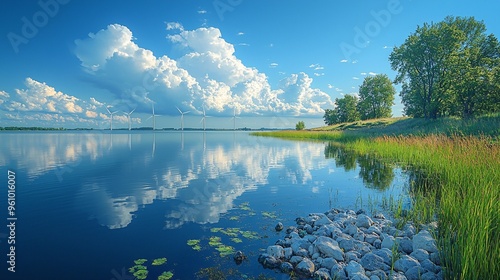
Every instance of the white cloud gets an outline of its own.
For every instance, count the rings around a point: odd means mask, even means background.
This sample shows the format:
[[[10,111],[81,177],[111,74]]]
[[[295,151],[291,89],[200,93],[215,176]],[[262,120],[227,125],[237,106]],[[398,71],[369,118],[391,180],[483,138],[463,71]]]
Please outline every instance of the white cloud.
[[[246,34],[243,32],[239,32],[236,34],[240,36]]]
[[[200,14],[205,14],[208,12],[205,10],[198,10],[197,13]]]
[[[360,80],[359,79],[358,77],[352,77],[352,79],[356,80]]]
[[[357,64],[358,62],[358,60],[354,60],[353,59],[352,64]]]
[[[247,43],[240,43],[237,45],[244,46],[251,46]]]
[[[166,30],[178,30],[182,31],[184,30],[183,25],[177,22],[167,22],[166,25]],[[109,29],[109,26],[108,27]]]
[[[320,77],[318,76],[324,76],[324,73],[314,73],[313,72],[314,76]]]
[[[220,30],[216,28],[199,28],[191,31],[179,29],[180,33],[166,36],[175,45],[180,46],[184,54],[175,61],[167,56],[155,57],[151,51],[140,47],[135,43],[131,32],[126,26],[114,24],[94,34],[90,34],[88,38],[76,41],[76,54],[93,83],[99,87],[106,89],[125,104],[138,107],[138,111],[149,112],[152,100],[159,114],[177,114],[176,106],[196,112],[204,105],[207,110],[220,115],[232,115],[234,107],[238,113],[257,114],[280,114],[284,113],[297,114],[322,114],[321,106],[331,104],[330,96],[311,86],[312,79],[303,73],[295,74],[297,81],[293,87],[290,81],[287,86],[272,90],[265,73],[260,73],[257,69],[245,66],[235,55],[235,47],[223,39]],[[298,101],[297,98],[288,99],[296,95],[307,96]],[[300,87],[300,95],[296,92]]]
[[[334,88],[334,86],[330,84],[329,84],[326,86],[330,89]]]
[[[390,48],[388,46],[384,46],[383,49],[385,49]]]
[[[374,72],[369,72],[368,74],[374,76],[378,74]]]
[[[270,66],[272,68],[274,68],[278,66],[278,63],[271,63]]]
[[[348,62],[348,60],[344,59],[339,62],[344,63]]]
[[[362,72],[361,71],[360,75],[364,76],[368,74],[366,72]]]

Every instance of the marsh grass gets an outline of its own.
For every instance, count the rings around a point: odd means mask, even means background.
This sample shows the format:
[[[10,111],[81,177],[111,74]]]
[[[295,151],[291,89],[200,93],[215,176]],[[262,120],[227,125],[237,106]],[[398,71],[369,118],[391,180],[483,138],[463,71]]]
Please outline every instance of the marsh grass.
[[[436,131],[444,130],[437,125],[446,126],[446,132],[438,134],[385,136],[370,137],[366,134],[350,134],[339,131],[330,131],[292,132],[284,131],[269,133],[265,136],[330,140],[342,143],[344,147],[362,154],[374,154],[384,159],[397,162],[401,166],[407,166],[417,171],[415,179],[416,184],[410,188],[412,210],[407,213],[403,220],[412,220],[416,226],[437,219],[439,226],[437,236],[446,279],[491,279],[496,275],[500,275],[500,147],[497,134],[493,136],[478,135],[474,136],[464,136],[470,132],[479,132],[484,126],[493,125],[489,120],[480,120],[468,125],[464,131],[461,127],[450,127],[445,122],[433,124]],[[381,201],[395,208],[396,213],[403,213],[402,205],[394,204],[397,199]],[[486,131],[499,131],[498,124],[490,128]],[[499,116],[495,115],[493,120],[499,120]],[[456,134],[446,135],[451,131]]]

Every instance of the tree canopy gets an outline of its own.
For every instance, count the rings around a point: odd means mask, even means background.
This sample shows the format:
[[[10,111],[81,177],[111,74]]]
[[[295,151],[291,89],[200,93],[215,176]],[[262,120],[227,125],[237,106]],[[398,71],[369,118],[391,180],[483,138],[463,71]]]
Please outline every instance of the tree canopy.
[[[336,98],[335,101],[336,106],[335,109],[326,109],[325,111],[324,120],[327,125],[332,125],[337,123],[350,122],[356,121],[360,119],[359,113],[357,109],[358,99],[355,95],[351,95],[347,94],[342,98]]]
[[[476,20],[472,17],[446,17],[442,22],[420,25],[415,33],[411,34],[401,46],[394,48],[389,58],[392,69],[398,72],[395,82],[402,85],[401,95],[406,115],[417,117],[434,118],[452,115],[466,117],[470,117],[489,112],[494,112],[500,110],[500,96],[498,75],[500,64],[500,44],[493,34],[487,35],[484,23]]]
[[[361,120],[380,118],[391,117],[392,110],[390,106],[394,105],[394,96],[396,91],[390,79],[384,74],[379,74],[375,76],[369,76],[365,78],[362,85],[360,86],[359,93],[360,98],[357,106]]]

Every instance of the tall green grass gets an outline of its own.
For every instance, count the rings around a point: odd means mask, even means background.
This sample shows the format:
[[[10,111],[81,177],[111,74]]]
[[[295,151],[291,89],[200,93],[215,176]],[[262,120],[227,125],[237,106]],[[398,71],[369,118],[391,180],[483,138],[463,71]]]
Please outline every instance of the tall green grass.
[[[342,143],[345,147],[363,154],[375,154],[383,158],[397,162],[404,166],[409,165],[419,171],[423,185],[416,189],[412,218],[424,222],[436,214],[438,222],[438,243],[442,257],[442,263],[446,279],[497,279],[500,274],[500,145],[493,137],[483,136],[463,136],[464,134],[452,136],[430,134],[421,136],[389,136],[367,137],[339,132],[307,132],[283,131],[264,134],[268,136],[330,140]]]

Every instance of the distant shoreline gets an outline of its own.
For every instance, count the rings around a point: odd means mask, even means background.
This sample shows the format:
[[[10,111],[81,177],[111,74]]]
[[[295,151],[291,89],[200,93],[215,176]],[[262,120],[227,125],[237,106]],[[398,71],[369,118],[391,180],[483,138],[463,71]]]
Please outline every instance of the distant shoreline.
[[[154,130],[150,127],[133,128],[130,130],[127,128],[122,128],[110,130],[111,129],[105,129],[83,128],[64,128],[36,127],[0,127],[0,131],[152,131]],[[155,129],[154,131],[273,131],[286,130],[290,130],[293,128],[276,129],[278,128],[258,128],[258,129],[243,127],[245,128],[229,129],[211,129],[189,128],[185,128],[182,130],[181,129],[169,128]]]

